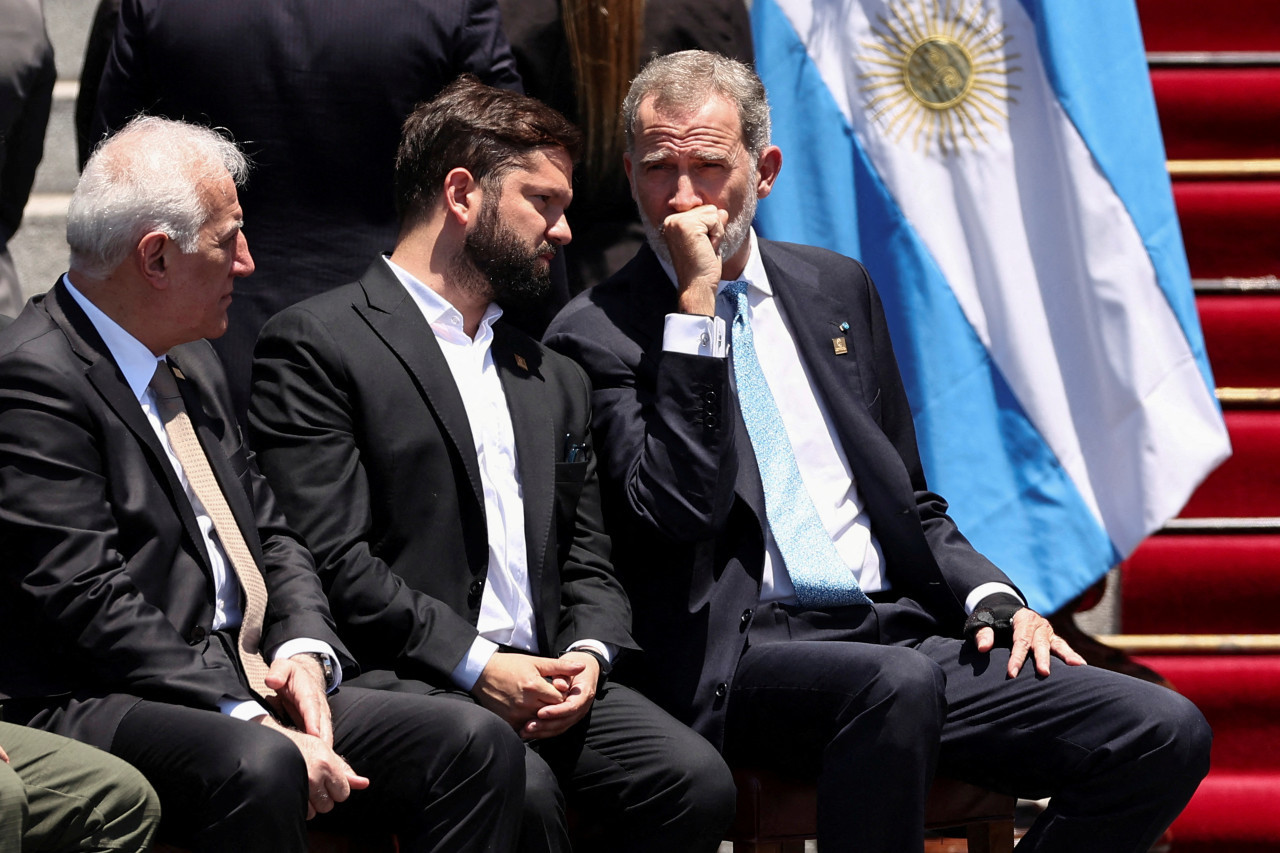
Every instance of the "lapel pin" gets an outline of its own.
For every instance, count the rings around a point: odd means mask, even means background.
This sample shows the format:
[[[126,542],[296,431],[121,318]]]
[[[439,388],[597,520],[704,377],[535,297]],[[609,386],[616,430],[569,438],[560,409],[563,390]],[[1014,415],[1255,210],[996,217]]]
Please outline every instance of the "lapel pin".
[[[848,321],[839,323],[839,330],[842,332],[848,332],[850,327]]]
[[[845,337],[841,336],[832,339],[833,348],[836,355],[843,355],[847,353],[847,345]]]
[[[516,363],[518,367],[528,373],[528,366],[526,361],[524,357],[518,354],[517,353],[514,357]]]

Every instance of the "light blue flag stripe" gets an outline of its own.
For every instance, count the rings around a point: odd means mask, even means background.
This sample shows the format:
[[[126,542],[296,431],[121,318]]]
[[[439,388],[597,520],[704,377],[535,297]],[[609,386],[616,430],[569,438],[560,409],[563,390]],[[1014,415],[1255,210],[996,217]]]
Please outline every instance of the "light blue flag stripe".
[[[1068,3],[1021,0],[1035,26],[1040,50],[1052,87],[1071,120],[1134,221],[1156,270],[1157,282],[1175,314],[1209,389],[1214,387],[1195,304],[1185,252],[1173,202],[1163,140],[1153,129],[1159,127],[1154,95],[1148,81],[1149,71],[1144,54],[1131,48],[1141,42],[1140,23],[1133,3],[1102,0],[1085,4],[1079,0]],[[1091,55],[1108,57],[1107,62],[1081,60]]]
[[[923,462],[932,488],[945,496],[964,495],[950,508],[954,518],[975,546],[1008,572],[1037,611],[1053,612],[1095,581],[1121,556],[1017,400],[965,317],[946,280],[867,159],[789,20],[772,0],[754,0],[753,13],[757,65],[769,94],[774,118],[774,142],[783,149],[784,169],[770,196],[761,203],[756,223],[763,237],[818,244],[864,261],[879,285],[917,425]]]

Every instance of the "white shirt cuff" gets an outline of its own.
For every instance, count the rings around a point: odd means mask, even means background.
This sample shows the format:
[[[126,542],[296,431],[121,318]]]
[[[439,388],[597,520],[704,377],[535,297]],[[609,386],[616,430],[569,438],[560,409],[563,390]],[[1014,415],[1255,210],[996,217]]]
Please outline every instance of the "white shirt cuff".
[[[722,318],[693,314],[674,313],[666,315],[664,328],[663,347],[664,351],[723,358],[727,353],[725,322]]]
[[[583,648],[592,650],[603,656],[608,663],[612,664],[616,651],[616,647],[593,639],[582,639],[571,644],[566,651],[572,651]]]
[[[329,659],[332,667],[334,676],[332,684],[326,692],[331,693],[338,688],[342,680],[342,669],[338,657],[330,645],[322,641],[306,638],[297,638],[286,642],[279,647],[273,656],[273,660],[285,659],[296,655],[305,653],[326,655]]]
[[[970,615],[982,600],[988,596],[997,593],[1007,593],[1017,598],[1025,604],[1025,600],[1009,585],[997,582],[990,582],[982,584],[971,591],[965,600],[964,607],[966,615]]]
[[[240,720],[250,720],[270,713],[265,707],[256,701],[239,702],[231,701],[219,704],[221,713]]]
[[[465,691],[471,691],[490,659],[500,649],[497,644],[481,636],[477,636],[467,654],[451,673],[452,680]]]

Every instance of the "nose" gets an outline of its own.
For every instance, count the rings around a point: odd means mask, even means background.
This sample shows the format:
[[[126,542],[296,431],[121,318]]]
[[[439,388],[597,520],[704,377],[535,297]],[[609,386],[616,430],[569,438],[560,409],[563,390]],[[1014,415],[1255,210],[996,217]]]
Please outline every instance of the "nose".
[[[674,212],[683,212],[699,206],[703,203],[700,194],[695,187],[691,176],[687,172],[677,175],[675,191],[669,202]]]
[[[571,230],[566,217],[562,211],[558,217],[551,225],[546,232],[546,236],[548,240],[559,246],[563,246],[571,242],[572,237]]]
[[[252,274],[256,268],[248,248],[247,240],[243,233],[240,233],[237,239],[236,252],[232,269],[233,277],[246,277]]]

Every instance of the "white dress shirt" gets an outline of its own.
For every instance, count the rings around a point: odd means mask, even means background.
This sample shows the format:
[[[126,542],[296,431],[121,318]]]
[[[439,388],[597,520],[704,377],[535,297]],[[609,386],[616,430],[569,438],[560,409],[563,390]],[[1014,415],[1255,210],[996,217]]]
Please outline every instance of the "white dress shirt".
[[[753,230],[749,236],[750,255],[740,279],[748,282],[749,319],[758,359],[790,440],[802,480],[833,543],[864,593],[872,593],[889,589],[882,550],[870,526],[870,520],[830,414],[796,346],[780,301],[774,298]],[[720,281],[716,318],[682,314],[667,315],[664,332],[664,350],[722,358],[728,353],[725,330],[736,313],[736,302],[723,294],[728,281]],[[761,601],[796,602],[795,593],[782,556],[767,525]],[[965,608],[969,613],[983,597],[997,591],[1017,594],[1005,584],[982,584],[966,597]],[[675,282],[674,270],[663,264],[668,276]]]
[[[479,635],[452,674],[454,682],[469,691],[500,644],[532,652],[538,651],[525,529],[523,494],[510,411],[492,356],[493,324],[503,313],[498,305],[490,303],[473,338],[465,334],[463,316],[450,302],[387,257],[383,260],[402,283],[433,330],[464,404],[481,477],[488,542],[488,568],[476,627]],[[610,650],[598,641],[582,640],[572,647],[589,647],[610,658]]]
[[[243,615],[240,603],[241,588],[224,552],[211,518],[192,489],[168,438],[150,383],[158,364],[165,356],[158,358],[143,344],[103,312],[74,287],[65,274],[62,281],[77,304],[82,308],[107,347],[161,444],[194,511],[210,562],[215,592],[213,630],[235,630],[241,623]],[[336,689],[341,680],[341,666],[333,649],[323,641],[300,638],[282,643],[271,659],[281,659],[303,653],[320,653],[328,656],[333,666],[334,680],[330,690]],[[256,701],[223,703],[222,713],[243,719],[260,716],[265,709]]]

